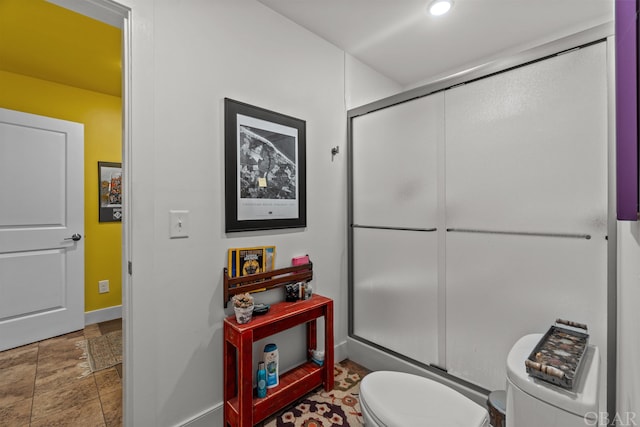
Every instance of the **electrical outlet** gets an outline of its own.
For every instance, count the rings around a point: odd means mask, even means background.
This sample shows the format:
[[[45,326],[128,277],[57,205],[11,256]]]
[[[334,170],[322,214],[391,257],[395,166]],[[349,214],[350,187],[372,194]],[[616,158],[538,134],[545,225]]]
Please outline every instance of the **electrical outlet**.
[[[98,282],[99,286],[99,293],[108,293],[109,291],[109,280],[102,280]]]

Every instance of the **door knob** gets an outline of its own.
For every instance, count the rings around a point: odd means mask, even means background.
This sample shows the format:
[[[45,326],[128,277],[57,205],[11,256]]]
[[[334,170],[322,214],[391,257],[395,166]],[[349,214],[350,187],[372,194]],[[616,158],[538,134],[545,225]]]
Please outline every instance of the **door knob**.
[[[68,240],[79,241],[81,239],[81,235],[77,233],[74,233],[70,238],[66,238],[63,240]]]

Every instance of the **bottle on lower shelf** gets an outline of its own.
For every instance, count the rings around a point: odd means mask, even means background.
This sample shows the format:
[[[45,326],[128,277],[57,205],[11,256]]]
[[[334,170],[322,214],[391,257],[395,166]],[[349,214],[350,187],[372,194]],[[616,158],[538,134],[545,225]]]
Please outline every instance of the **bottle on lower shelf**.
[[[266,386],[267,382],[265,366],[264,362],[260,362],[257,373],[257,398],[265,398],[267,394],[267,390]]]
[[[321,367],[324,363],[324,351],[314,350],[312,350],[312,354],[311,359],[312,362]]]
[[[278,365],[279,360],[278,351],[276,344],[270,343],[265,346],[264,351],[264,362],[266,365],[266,378],[267,388],[271,388],[275,387],[279,384]]]

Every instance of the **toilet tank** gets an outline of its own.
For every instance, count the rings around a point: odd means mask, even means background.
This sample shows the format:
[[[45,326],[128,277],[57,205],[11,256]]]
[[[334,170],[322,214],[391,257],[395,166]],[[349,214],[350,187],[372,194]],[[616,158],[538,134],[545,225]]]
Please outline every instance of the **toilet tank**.
[[[507,358],[507,380],[506,427],[575,427],[598,426],[599,369],[600,359],[598,348],[589,345],[584,355],[577,382],[572,390],[567,390],[528,375],[524,363],[538,342],[544,334],[532,334],[523,337],[513,346]]]

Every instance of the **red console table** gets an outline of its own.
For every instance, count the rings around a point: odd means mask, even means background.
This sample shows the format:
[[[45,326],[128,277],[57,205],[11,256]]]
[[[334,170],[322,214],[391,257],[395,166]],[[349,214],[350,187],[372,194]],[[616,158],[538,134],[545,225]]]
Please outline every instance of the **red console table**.
[[[270,311],[266,314],[253,317],[249,323],[239,325],[233,315],[224,319],[224,414],[225,426],[250,427],[261,421],[322,385],[326,391],[332,390],[334,385],[334,373],[333,300],[319,295],[313,295],[312,299],[293,302],[282,302],[271,305]],[[280,373],[278,386],[268,389],[266,398],[256,398],[252,384],[252,374],[258,368],[253,366],[253,342],[301,324],[306,324],[307,336],[307,349],[312,350],[317,348],[317,328],[316,319],[324,316],[325,332],[325,358],[323,366],[319,366],[309,361],[285,373]]]

